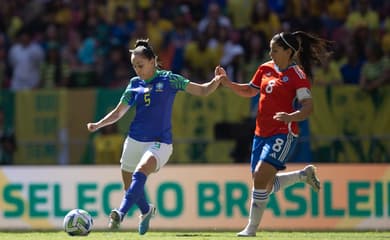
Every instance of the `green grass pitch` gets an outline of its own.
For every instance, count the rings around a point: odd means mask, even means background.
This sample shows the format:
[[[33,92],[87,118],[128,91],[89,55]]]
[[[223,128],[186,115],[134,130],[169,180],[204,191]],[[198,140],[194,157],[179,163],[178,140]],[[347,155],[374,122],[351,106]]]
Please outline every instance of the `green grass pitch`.
[[[200,232],[195,231],[181,232],[149,232],[145,235],[141,236],[136,232],[128,231],[109,232],[99,231],[94,231],[85,237],[74,237],[68,236],[64,231],[52,232],[39,232],[35,231],[27,232],[14,232],[0,232],[0,240],[48,240],[81,239],[101,240],[105,239],[114,240],[144,240],[148,239],[163,240],[179,239],[188,240],[231,240],[232,238],[236,238],[236,232]],[[276,231],[257,231],[257,237],[251,239],[274,240],[344,240],[363,240],[390,239],[390,232],[384,231],[377,231],[363,232],[361,231],[353,232],[290,232],[284,231],[280,232]]]

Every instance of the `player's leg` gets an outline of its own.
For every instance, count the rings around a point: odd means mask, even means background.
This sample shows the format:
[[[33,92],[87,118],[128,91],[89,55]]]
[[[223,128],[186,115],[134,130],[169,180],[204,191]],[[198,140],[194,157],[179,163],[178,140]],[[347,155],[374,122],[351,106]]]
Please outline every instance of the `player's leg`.
[[[278,173],[275,178],[272,191],[274,192],[278,192],[279,190],[298,182],[305,182],[311,185],[312,189],[317,192],[320,190],[320,181],[316,173],[316,169],[315,166],[311,165],[307,165],[306,167],[300,170],[287,172],[283,173]]]
[[[252,192],[252,196],[249,220],[247,227],[237,235],[240,236],[255,236],[258,225],[259,225],[268,201],[268,196],[272,189],[272,188],[276,174],[279,170],[285,169],[285,163],[290,153],[294,150],[296,143],[296,138],[290,134],[279,134],[271,137],[263,138],[255,136],[253,142],[251,161],[251,166],[254,182],[254,188]]]
[[[151,155],[155,156],[156,162],[155,170],[156,172],[167,163],[172,153],[173,148],[172,144],[168,144],[157,142],[153,142],[148,148],[147,153],[148,151]],[[139,229],[139,234],[143,235],[144,234],[149,230],[150,220],[156,213],[156,208],[153,204],[147,203],[146,199],[142,200],[142,198],[140,198],[137,203],[138,206],[141,206],[138,204],[143,204],[144,208],[140,207],[141,211],[139,226],[138,231]]]
[[[132,183],[133,173],[135,170],[140,158],[141,158],[145,148],[145,143],[139,142],[131,138],[127,137],[123,145],[123,149],[121,158],[120,163],[121,161],[121,172],[123,184],[124,189],[126,194]],[[124,217],[124,214],[117,209],[113,209],[109,216],[109,222],[108,227],[111,229],[118,229]]]
[[[268,183],[272,182],[277,172],[276,168],[267,162],[261,161],[258,165],[253,175],[253,182],[254,188],[252,189],[251,206],[250,204],[249,218],[247,226],[241,231],[236,235],[242,237],[256,236],[256,232],[258,227],[260,223],[268,202],[269,198],[269,189],[267,189],[270,184]]]
[[[124,197],[118,210],[113,210],[112,215],[118,219],[118,214],[121,222],[123,220],[123,216],[125,216],[129,210],[134,204],[138,205],[141,211],[140,221],[139,228],[139,233],[144,234],[148,231],[150,219],[155,215],[156,209],[152,204],[147,203],[145,196],[144,189],[145,184],[147,179],[147,176],[156,171],[166,164],[169,158],[172,153],[172,145],[156,142],[152,142],[147,144],[148,146],[136,168],[132,176],[132,180],[130,186],[127,191]]]
[[[122,169],[121,171],[122,179],[124,190],[126,192],[130,186],[131,182],[132,176],[133,173]]]
[[[125,192],[126,193],[129,188],[132,181],[132,175],[133,173],[122,170],[122,178],[124,186]],[[136,203],[141,212],[147,212],[149,209],[149,205],[146,201],[145,194],[145,192],[143,191],[139,199]]]
[[[136,204],[140,197],[144,196],[144,187],[148,176],[155,171],[157,165],[157,161],[155,156],[153,156],[150,152],[146,152],[138,165],[132,176],[132,180],[130,185],[125,195],[122,200],[119,211],[122,215],[128,214],[127,213],[134,204]]]

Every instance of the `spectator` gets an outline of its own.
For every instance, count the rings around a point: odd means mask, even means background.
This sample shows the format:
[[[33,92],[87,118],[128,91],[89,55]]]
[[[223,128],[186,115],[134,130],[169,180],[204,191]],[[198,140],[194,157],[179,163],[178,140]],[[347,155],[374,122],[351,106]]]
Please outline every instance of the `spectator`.
[[[353,9],[347,17],[345,24],[348,29],[353,30],[357,28],[362,26],[367,27],[371,30],[377,30],[379,27],[379,14],[373,10],[372,11],[371,5],[369,0],[358,0],[357,3],[356,9]]]
[[[204,79],[208,79],[214,73],[210,70],[210,66],[215,66],[219,64],[220,60],[218,57],[218,53],[216,49],[208,47],[207,42],[206,35],[200,34],[197,40],[191,42],[186,46],[185,50],[185,54],[184,56],[186,69],[184,69],[188,74],[188,78],[194,79],[194,82],[203,83]]]
[[[232,25],[235,29],[240,30],[244,29],[245,28],[250,25],[250,13],[255,0],[228,0],[227,7],[227,13],[229,17],[232,21]]]
[[[46,58],[42,65],[41,71],[42,79],[42,87],[48,89],[59,87],[67,87],[69,83],[70,73],[68,64],[65,62],[63,62],[60,53],[59,44],[54,42],[50,42],[47,46]]]
[[[7,53],[7,45],[5,37],[5,35],[0,33],[0,89],[5,89],[9,87],[9,76],[8,72],[9,66],[8,68]]]
[[[16,142],[14,133],[13,129],[10,128],[6,126],[5,121],[5,115],[4,110],[0,108],[0,165],[6,165],[13,164],[13,157],[16,150]]]
[[[252,9],[251,16],[251,26],[253,31],[261,31],[265,33],[267,39],[271,39],[273,35],[279,31],[280,31],[281,25],[280,20],[277,14],[272,11],[269,7],[267,0],[258,0],[255,4]]]
[[[150,8],[148,12],[148,20],[146,25],[147,29],[147,34],[150,41],[153,46],[155,46],[155,50],[157,53],[161,52],[163,44],[163,41],[167,34],[173,29],[173,25],[172,22],[166,19],[161,18],[160,15],[159,10],[156,8]]]
[[[388,59],[383,57],[383,52],[379,43],[374,41],[368,44],[365,48],[366,55],[368,60],[363,64],[359,83],[361,88],[366,91],[371,92],[380,87],[385,80],[384,79],[386,76],[383,74],[388,66],[389,68],[389,64]]]
[[[268,50],[268,41],[264,33],[260,31],[258,32],[252,32],[251,30],[248,37],[244,38],[243,41],[247,41],[249,43],[246,47],[245,52],[245,64],[242,66],[243,70],[243,81],[246,82],[250,81],[252,76],[253,72],[255,72],[259,65],[269,59]]]
[[[381,46],[384,52],[384,56],[385,68],[382,74],[383,76],[383,85],[388,84],[390,84],[390,30],[388,29],[387,30],[381,41]],[[390,18],[388,18],[388,23],[389,23],[388,27],[389,29],[390,27]]]
[[[207,15],[203,17],[200,21],[198,25],[198,30],[200,34],[204,33],[206,29],[208,24],[212,21],[216,21],[220,27],[230,27],[231,25],[230,19],[222,14],[220,8],[220,6],[216,3],[213,2],[209,4],[208,8]]]
[[[339,85],[343,83],[343,80],[341,74],[340,69],[336,62],[332,59],[327,59],[323,60],[322,66],[317,66],[314,70],[315,74],[314,75],[314,81],[316,85],[321,86],[330,86]]]
[[[243,66],[244,50],[240,43],[240,35],[239,31],[229,28],[222,27],[219,31],[219,44],[222,49],[222,56],[220,62],[221,66],[224,67],[230,77],[231,76],[232,81],[238,82],[242,82],[243,78],[241,68]]]
[[[326,33],[327,36],[331,36],[332,34],[335,30],[343,25],[347,16],[349,8],[349,0],[327,0],[324,13],[322,17],[322,22],[324,26]]]
[[[130,20],[128,16],[128,9],[122,6],[117,6],[115,10],[115,14],[111,25],[111,29],[110,36],[111,34],[111,39],[110,41],[112,45],[120,45],[126,47],[130,39],[131,35],[134,31],[135,29],[135,25],[134,21]]]
[[[102,68],[102,72],[100,77],[101,81],[99,85],[103,87],[111,87],[115,85],[116,85],[116,74],[119,70],[122,65],[126,63],[126,57],[124,53],[123,55],[125,48],[119,45],[112,47],[106,60]],[[124,81],[122,80],[128,78],[128,72],[126,72],[126,77],[125,77],[119,81],[122,82]]]
[[[345,84],[356,84],[356,86],[359,82],[361,71],[361,69],[363,64],[363,60],[358,56],[357,49],[351,44],[346,46],[346,53],[347,59],[346,63],[342,65],[340,70],[342,75],[344,85]]]
[[[23,28],[20,32],[18,36],[18,41],[13,44],[10,49],[9,54],[9,62],[12,69],[11,89],[15,91],[25,90],[32,89],[39,87],[41,77],[40,72],[40,68],[42,63],[44,59],[44,51],[38,44],[33,41],[33,32],[27,28]]]
[[[162,63],[167,69],[171,69],[173,73],[177,73],[180,74],[184,67],[184,52],[186,45],[192,41],[194,34],[194,32],[191,25],[193,24],[192,16],[189,9],[187,5],[183,5],[179,8],[179,12],[174,18],[174,27],[172,31],[168,35],[164,44],[164,48],[166,53],[165,56],[166,56]]]
[[[81,37],[80,33],[74,30],[69,30],[65,44],[62,46],[61,53],[61,58],[62,58],[64,63],[65,63],[69,66],[70,70],[71,78],[78,72],[81,67],[81,64],[77,56],[79,48],[80,48],[81,44],[82,37]]]

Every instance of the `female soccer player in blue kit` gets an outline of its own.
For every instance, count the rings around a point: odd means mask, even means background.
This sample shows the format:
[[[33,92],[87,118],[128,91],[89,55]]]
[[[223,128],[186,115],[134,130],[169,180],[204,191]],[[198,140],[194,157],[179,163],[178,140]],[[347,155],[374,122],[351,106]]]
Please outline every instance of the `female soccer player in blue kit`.
[[[140,39],[136,41],[135,49],[130,50],[132,64],[137,76],[131,79],[118,104],[115,108],[98,122],[87,124],[88,131],[93,132],[107,125],[117,122],[131,107],[135,107],[136,113],[129,129],[128,135],[124,143],[121,159],[120,158],[123,184],[126,191],[119,209],[113,209],[110,214],[109,228],[114,229],[118,228],[129,210],[135,203],[141,211],[139,227],[139,232],[142,236],[148,231],[150,219],[155,214],[156,208],[147,202],[145,197],[144,188],[148,175],[157,171],[166,164],[172,152],[172,141],[171,122],[172,108],[176,93],[182,91],[198,96],[207,96],[217,89],[223,77],[218,74],[220,66],[215,68],[215,77],[209,82],[202,84],[194,83],[180,75],[158,68],[157,57],[147,40]]]

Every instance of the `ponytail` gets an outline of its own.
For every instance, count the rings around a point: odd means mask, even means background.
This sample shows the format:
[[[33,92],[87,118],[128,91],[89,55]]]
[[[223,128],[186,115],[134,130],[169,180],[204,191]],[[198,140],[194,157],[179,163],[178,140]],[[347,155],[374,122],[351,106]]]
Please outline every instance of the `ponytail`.
[[[313,80],[313,74],[312,69],[313,64],[317,64],[322,65],[325,60],[330,57],[331,52],[329,50],[331,42],[325,39],[320,38],[305,32],[301,31],[297,31],[291,34],[295,37],[300,44],[300,48],[297,52],[297,56],[299,63],[302,67],[309,79]]]
[[[303,69],[309,79],[312,80],[313,76],[312,68],[313,64],[321,64],[331,55],[329,50],[331,42],[325,39],[323,39],[302,31],[298,31],[291,33],[281,33],[277,34],[273,37],[273,41],[277,42],[281,46],[285,49],[290,48],[293,52],[290,57],[296,56],[299,64]]]

